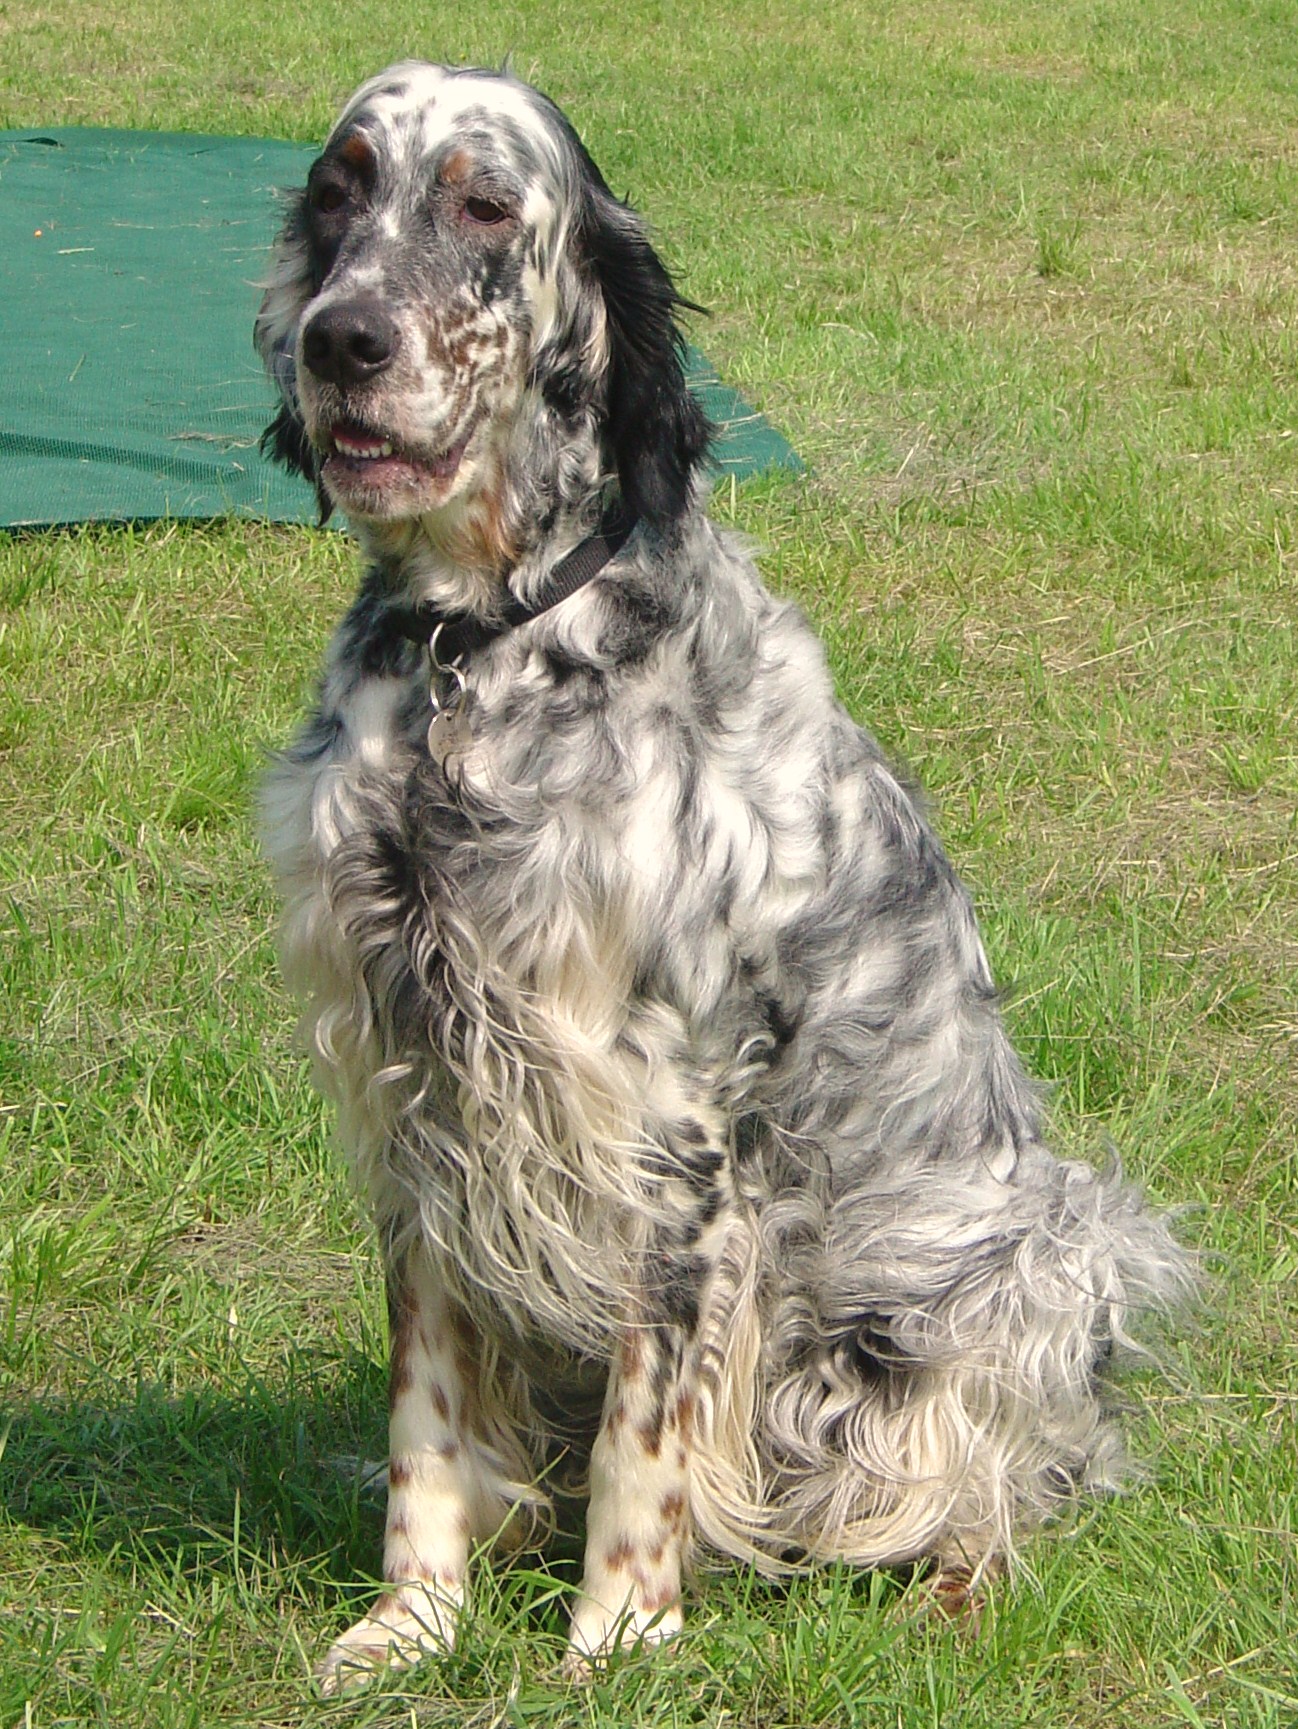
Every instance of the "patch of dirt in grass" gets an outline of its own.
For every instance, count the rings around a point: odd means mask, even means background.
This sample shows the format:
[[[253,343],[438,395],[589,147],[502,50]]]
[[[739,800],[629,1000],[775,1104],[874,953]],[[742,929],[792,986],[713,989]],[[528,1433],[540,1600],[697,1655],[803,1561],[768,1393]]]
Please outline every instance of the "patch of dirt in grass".
[[[198,1220],[188,1225],[166,1245],[165,1257],[197,1270],[221,1286],[232,1289],[250,1283],[267,1284],[292,1295],[294,1313],[300,1316],[349,1304],[357,1290],[358,1256],[363,1262],[361,1277],[368,1277],[372,1256],[364,1249],[342,1251],[326,1247],[312,1232],[309,1223],[298,1223],[290,1241],[286,1241],[283,1224],[255,1217],[242,1217],[223,1222]]]

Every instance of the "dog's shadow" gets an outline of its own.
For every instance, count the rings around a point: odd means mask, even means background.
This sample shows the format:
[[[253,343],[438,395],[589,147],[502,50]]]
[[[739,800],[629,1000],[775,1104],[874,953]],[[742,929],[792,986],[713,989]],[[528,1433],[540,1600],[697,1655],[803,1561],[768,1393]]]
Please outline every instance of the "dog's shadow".
[[[222,1551],[232,1558],[260,1553],[299,1560],[337,1550],[340,1575],[365,1564],[373,1537],[374,1506],[329,1458],[352,1447],[362,1453],[372,1432],[382,1433],[383,1389],[360,1363],[325,1395],[300,1385],[272,1387],[250,1378],[245,1389],[198,1386],[178,1392],[146,1380],[123,1390],[120,1399],[72,1395],[36,1396],[8,1412],[0,1428],[5,1438],[0,1464],[0,1502],[11,1519],[31,1529],[56,1533],[97,1551],[219,1564]]]
[[[385,1366],[358,1353],[320,1377],[301,1360],[275,1384],[249,1377],[245,1388],[199,1386],[180,1392],[143,1380],[116,1400],[83,1396],[38,1396],[0,1415],[0,1511],[28,1532],[49,1534],[70,1557],[91,1558],[140,1582],[183,1574],[201,1588],[217,1578],[258,1595],[295,1597],[322,1626],[331,1616],[341,1624],[365,1609],[378,1579],[382,1557],[385,1487],[361,1462],[382,1459],[386,1450],[387,1380]],[[556,1519],[534,1545],[503,1543],[484,1581],[486,1622],[545,1636],[556,1652],[563,1646],[572,1593],[579,1584],[584,1537],[583,1444],[561,1450],[550,1483]],[[787,1581],[761,1578],[738,1569],[728,1610],[765,1603],[769,1614],[791,1589]],[[852,1595],[863,1605],[893,1601],[902,1591],[911,1568],[859,1576]],[[805,1581],[795,1589],[800,1597],[819,1587]],[[706,1570],[693,1589],[708,1589]]]
[[[121,1398],[68,1395],[35,1396],[0,1413],[0,1509],[12,1524],[56,1538],[63,1549],[133,1572],[247,1579],[255,1570],[261,1590],[281,1588],[325,1606],[364,1600],[381,1568],[385,1487],[362,1462],[385,1457],[387,1391],[385,1366],[358,1354],[317,1380],[301,1362],[276,1384],[249,1377],[244,1388],[198,1386],[177,1392],[149,1380],[123,1390]],[[556,1495],[557,1526],[545,1537],[543,1566],[556,1585],[575,1583],[580,1571],[581,1502],[561,1493]],[[536,1614],[547,1623],[558,1614],[552,1602],[541,1602]]]

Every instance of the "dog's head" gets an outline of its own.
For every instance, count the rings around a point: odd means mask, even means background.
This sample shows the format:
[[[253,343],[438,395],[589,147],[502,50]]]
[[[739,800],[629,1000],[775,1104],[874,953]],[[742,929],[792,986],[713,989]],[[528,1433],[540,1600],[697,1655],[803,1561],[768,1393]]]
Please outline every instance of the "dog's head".
[[[284,403],[265,440],[274,455],[316,480],[324,512],[334,503],[354,518],[379,522],[484,510],[502,519],[494,539],[508,548],[505,497],[511,460],[537,466],[537,450],[551,448],[556,470],[582,430],[597,465],[615,470],[629,508],[661,528],[669,527],[687,505],[692,476],[706,454],[708,424],[685,384],[675,313],[683,303],[636,214],[615,198],[566,119],[547,98],[508,76],[407,62],[367,81],[346,105],[278,239],[255,339]]]

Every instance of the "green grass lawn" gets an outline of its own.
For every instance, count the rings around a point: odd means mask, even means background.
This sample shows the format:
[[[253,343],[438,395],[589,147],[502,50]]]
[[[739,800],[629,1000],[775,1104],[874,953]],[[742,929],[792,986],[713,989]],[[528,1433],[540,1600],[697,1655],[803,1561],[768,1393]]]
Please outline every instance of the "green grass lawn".
[[[729,1570],[699,1579],[680,1646],[573,1690],[557,1679],[573,1550],[479,1570],[474,1611],[455,1656],[345,1704],[314,1699],[309,1664],[362,1598],[380,1560],[381,1510],[330,1463],[384,1444],[383,1315],[374,1254],[297,1057],[272,953],[274,907],[248,815],[262,752],[290,728],[354,570],[343,536],[233,523],[0,537],[0,1727],[65,1725],[729,1725],[760,1729],[1294,1724],[1298,1719],[1298,1352],[1298,965],[1298,132],[1298,28],[1285,0],[1005,0],[684,6],[661,0],[255,8],[240,0],[0,0],[0,126],[90,123],[320,138],[349,88],[391,57],[512,61],[569,109],[612,182],[650,214],[686,293],[714,309],[693,334],[723,372],[789,434],[812,474],[726,491],[716,508],[762,541],[771,582],[800,598],[830,640],[843,698],[925,782],[950,849],[975,891],[1018,1041],[1054,1090],[1060,1143],[1117,1151],[1206,1254],[1206,1308],[1123,1384],[1146,1482],[1031,1546],[1023,1579],[997,1598],[978,1636],[923,1624],[898,1580],[829,1572],[782,1590]]]

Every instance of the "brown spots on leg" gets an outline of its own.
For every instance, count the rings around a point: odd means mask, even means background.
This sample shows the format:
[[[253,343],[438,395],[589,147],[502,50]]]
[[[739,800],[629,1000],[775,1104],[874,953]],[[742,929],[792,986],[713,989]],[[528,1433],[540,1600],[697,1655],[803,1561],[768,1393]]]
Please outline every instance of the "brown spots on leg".
[[[683,1493],[673,1491],[662,1498],[659,1508],[659,1515],[666,1527],[672,1531],[679,1530],[684,1524],[686,1508],[686,1500]]]
[[[675,1461],[678,1470],[683,1470],[688,1462],[688,1445],[692,1436],[695,1404],[693,1392],[687,1388],[681,1391],[674,1402],[665,1408],[661,1402],[656,1404],[648,1419],[639,1427],[638,1437],[647,1456],[655,1460],[663,1450],[668,1434],[674,1431],[676,1436]]]
[[[414,1375],[407,1358],[394,1356],[391,1364],[389,1382],[389,1408],[390,1412],[408,1395],[414,1385]]]
[[[632,1544],[625,1539],[620,1539],[608,1549],[604,1558],[606,1566],[610,1572],[626,1572],[635,1560],[636,1552]]]
[[[668,1639],[680,1626],[681,1559],[689,1521],[689,1442],[695,1418],[691,1352],[686,1336],[668,1325],[628,1327],[612,1365],[604,1419],[592,1454],[586,1564],[570,1637],[574,1664],[636,1641]]]
[[[692,1435],[695,1400],[691,1389],[684,1388],[678,1398],[675,1411],[675,1421],[679,1435],[686,1440]]]
[[[481,1414],[477,1390],[477,1361],[475,1355],[475,1343],[462,1314],[453,1312],[447,1329],[451,1353],[460,1394],[460,1427],[465,1434],[479,1430]]]
[[[658,1568],[669,1550],[674,1551],[678,1559],[684,1539],[688,1523],[688,1500],[683,1490],[672,1490],[661,1497],[658,1507],[660,1526],[658,1540],[648,1552],[648,1561],[652,1567]]]
[[[413,1359],[417,1329],[417,1315],[408,1294],[389,1283],[390,1368],[389,1373],[389,1411],[393,1410],[399,1401],[409,1392],[414,1382]]]
[[[623,1382],[629,1385],[639,1380],[643,1372],[645,1353],[645,1341],[641,1329],[632,1326],[627,1332],[623,1340],[619,1355],[618,1369]]]
[[[931,1613],[946,1621],[976,1630],[981,1612],[981,1600],[973,1588],[969,1575],[956,1570],[943,1570],[931,1581],[928,1607]]]
[[[660,1422],[651,1421],[638,1428],[637,1434],[644,1452],[650,1459],[657,1459],[661,1450],[663,1437]]]
[[[482,1353],[469,1335],[466,1318],[445,1293],[433,1251],[418,1241],[390,1263],[388,1285],[391,1351],[388,1493],[383,1569],[386,1588],[372,1611],[334,1641],[319,1671],[323,1689],[335,1692],[350,1684],[348,1676],[417,1661],[423,1654],[451,1649],[464,1592],[472,1537],[505,1506],[520,1472],[506,1481],[493,1443],[511,1439],[502,1423],[492,1427],[483,1422]]]
[[[390,1386],[388,1491],[384,1560],[385,1578],[402,1586],[398,1599],[409,1609],[404,1587],[417,1582],[444,1584],[443,1574],[462,1584],[467,1554],[466,1536],[473,1488],[462,1458],[467,1444],[456,1420],[463,1400],[454,1348],[452,1312],[417,1249],[389,1273],[389,1306],[392,1340],[392,1368]]]
[[[680,1603],[680,1592],[678,1587],[671,1583],[660,1586],[656,1591],[651,1590],[645,1594],[643,1605],[644,1611],[651,1616],[657,1615]]]

